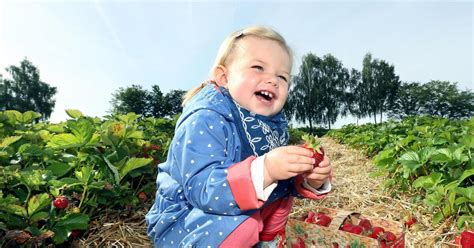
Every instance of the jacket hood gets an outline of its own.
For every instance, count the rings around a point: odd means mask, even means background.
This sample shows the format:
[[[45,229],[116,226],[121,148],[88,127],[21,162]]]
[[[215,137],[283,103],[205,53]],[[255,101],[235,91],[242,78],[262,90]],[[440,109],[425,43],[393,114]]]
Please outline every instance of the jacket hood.
[[[183,109],[183,112],[178,121],[176,126],[178,127],[188,117],[193,113],[199,110],[205,109],[209,110],[214,111],[222,115],[225,119],[233,122],[234,118],[231,114],[231,107],[228,99],[224,96],[219,87],[212,83],[208,83],[188,102]]]

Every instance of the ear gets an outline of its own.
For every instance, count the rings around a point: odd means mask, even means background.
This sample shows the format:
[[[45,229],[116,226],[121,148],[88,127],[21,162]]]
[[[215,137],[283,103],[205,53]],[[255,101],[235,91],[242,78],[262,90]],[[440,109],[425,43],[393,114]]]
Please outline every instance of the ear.
[[[214,69],[213,75],[213,79],[217,84],[219,86],[224,86],[224,88],[227,84],[227,74],[228,70],[222,65],[220,65]]]

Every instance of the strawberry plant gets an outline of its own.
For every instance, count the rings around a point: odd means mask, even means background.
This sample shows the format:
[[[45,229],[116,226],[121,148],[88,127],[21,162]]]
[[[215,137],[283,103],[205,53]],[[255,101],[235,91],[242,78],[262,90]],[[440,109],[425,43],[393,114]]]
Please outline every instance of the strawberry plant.
[[[141,119],[135,114],[107,116],[104,120],[84,116],[79,110],[67,110],[70,120],[56,124],[37,122],[39,114],[32,112],[4,111],[0,113],[0,247],[7,243],[20,245],[37,244],[47,245],[51,243],[62,244],[87,232],[89,221],[96,218],[108,208],[121,209],[140,206],[140,196],[152,195],[155,184],[157,161],[163,161],[169,141],[172,136],[174,121],[166,119]]]
[[[407,118],[399,122],[391,121],[377,125],[371,124],[359,126],[349,125],[339,130],[332,131],[328,134],[341,142],[366,150],[367,156],[373,156],[374,163],[378,170],[371,175],[388,175],[385,186],[403,191],[413,191],[420,195],[423,202],[434,212],[433,223],[434,225],[453,215],[457,220],[458,228],[474,225],[471,217],[474,213],[472,207],[474,200],[474,189],[473,185],[474,177],[474,161],[472,156],[474,151],[474,118],[463,120],[451,120],[440,118],[425,117]],[[419,197],[412,200],[418,202]]]

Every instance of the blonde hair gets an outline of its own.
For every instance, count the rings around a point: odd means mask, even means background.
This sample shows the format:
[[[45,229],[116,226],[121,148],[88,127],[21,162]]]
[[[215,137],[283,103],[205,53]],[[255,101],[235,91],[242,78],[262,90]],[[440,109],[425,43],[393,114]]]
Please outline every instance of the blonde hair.
[[[287,44],[285,40],[279,33],[272,29],[267,27],[261,26],[253,26],[234,32],[224,40],[219,49],[213,66],[210,71],[210,76],[212,79],[214,70],[221,65],[224,66],[230,62],[232,58],[231,56],[239,40],[244,37],[251,36],[263,39],[267,39],[275,41],[284,48],[287,52],[289,56],[290,60],[290,76],[291,74],[291,69],[293,62],[293,57],[291,48]],[[187,102],[203,88],[210,80],[208,80],[195,87],[187,92],[183,97],[183,101],[182,106],[185,106]]]

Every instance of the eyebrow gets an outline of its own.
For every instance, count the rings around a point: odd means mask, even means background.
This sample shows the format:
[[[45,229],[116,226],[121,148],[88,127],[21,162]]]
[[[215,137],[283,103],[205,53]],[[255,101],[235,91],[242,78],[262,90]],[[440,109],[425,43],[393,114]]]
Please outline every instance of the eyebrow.
[[[257,61],[255,62],[259,62],[265,65],[268,64],[262,60],[258,59],[254,59],[250,61],[253,61],[251,62]],[[284,70],[283,71],[282,73],[284,73],[288,75],[290,75],[290,73]]]

